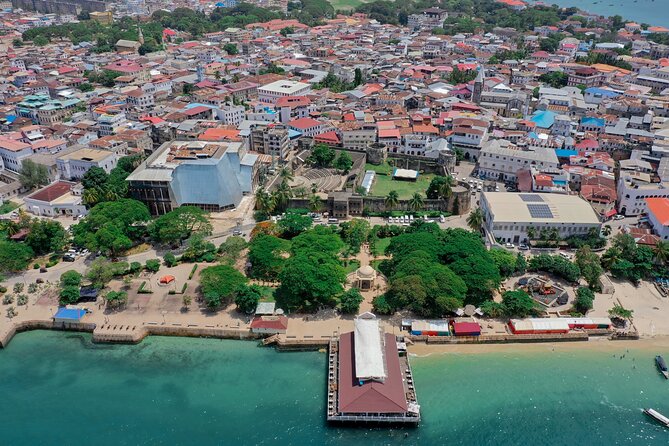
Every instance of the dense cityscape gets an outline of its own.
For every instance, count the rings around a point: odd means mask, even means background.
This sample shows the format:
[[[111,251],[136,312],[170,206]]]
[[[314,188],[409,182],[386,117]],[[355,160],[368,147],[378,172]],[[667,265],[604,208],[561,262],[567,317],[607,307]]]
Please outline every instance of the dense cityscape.
[[[283,351],[319,350],[327,355],[327,389],[320,416],[330,424],[419,425],[426,415],[414,383],[413,356],[486,349],[483,344],[599,345],[603,352],[615,345],[653,345],[658,370],[669,377],[662,350],[669,329],[669,28],[580,10],[517,0],[419,0],[407,2],[334,0],[185,1],[14,0],[0,5],[0,346],[7,350],[17,332],[38,330],[86,332],[94,344],[139,344],[151,335],[248,340]],[[669,428],[669,419],[650,408],[647,415]]]

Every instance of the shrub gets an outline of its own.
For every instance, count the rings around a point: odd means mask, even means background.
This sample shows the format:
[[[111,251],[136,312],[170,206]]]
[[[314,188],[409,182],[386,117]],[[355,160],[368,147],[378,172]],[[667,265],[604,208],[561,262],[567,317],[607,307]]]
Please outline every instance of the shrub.
[[[12,295],[5,295],[3,298],[2,302],[4,305],[8,305],[13,303],[14,301],[14,296]]]
[[[38,287],[36,283],[32,283],[28,285],[28,293],[33,294],[37,291]]]
[[[1,293],[5,293],[7,292],[7,288],[4,286],[0,286],[0,295]]]
[[[73,304],[77,302],[80,296],[80,291],[78,286],[64,286],[60,293],[60,303],[64,305],[69,304]]]
[[[142,266],[141,264],[142,263],[134,261],[136,262],[131,262],[129,266],[129,272],[132,273],[138,273],[140,270],[141,272]]]
[[[22,305],[26,305],[28,302],[28,296],[22,294],[18,296],[17,301],[17,305],[22,306]]]
[[[40,267],[41,266],[37,263],[34,263],[33,265],[33,269],[39,269]]]
[[[195,264],[192,268],[190,273],[189,274],[188,278],[189,280],[192,279],[198,267],[198,264]]]
[[[177,260],[175,256],[172,252],[167,252],[164,256],[163,258],[164,262],[167,267],[172,267],[178,264]]]
[[[148,289],[145,288],[146,284],[146,281],[143,281],[140,285],[138,289],[138,294],[151,294],[152,292],[152,290]]]
[[[182,299],[183,306],[184,306],[187,310],[190,305],[192,301],[192,297],[188,295],[184,295]]]
[[[184,294],[188,287],[188,284],[186,283],[184,283],[181,290],[181,294]]]
[[[60,276],[60,283],[62,287],[73,286],[80,286],[82,275],[78,272],[74,270],[69,270],[65,272]]]
[[[373,308],[375,313],[388,315],[394,313],[393,309],[388,302],[385,295],[381,295],[373,298]]]
[[[592,290],[586,287],[581,287],[577,289],[576,295],[577,295],[574,305],[575,309],[580,313],[585,315],[587,312],[593,308],[593,303],[595,296]]]
[[[13,287],[13,291],[17,294],[22,292],[23,291],[25,286],[24,283],[15,283]]]
[[[160,261],[157,259],[150,259],[146,261],[145,268],[146,270],[152,272],[156,273],[155,272],[159,271],[160,267]]]
[[[343,293],[339,300],[340,300],[340,308],[343,313],[348,314],[357,314],[359,310],[360,304],[363,300],[363,298],[358,289],[352,288],[347,291]]]
[[[169,290],[168,293],[168,295],[175,295],[176,293],[176,291],[174,290]]]

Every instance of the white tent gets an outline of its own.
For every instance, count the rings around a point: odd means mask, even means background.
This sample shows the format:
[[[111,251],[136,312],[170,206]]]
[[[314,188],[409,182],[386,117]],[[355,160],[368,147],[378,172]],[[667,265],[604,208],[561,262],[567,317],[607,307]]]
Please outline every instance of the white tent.
[[[361,380],[366,380],[370,379],[383,381],[386,377],[386,373],[383,338],[378,319],[371,313],[367,312],[362,314],[355,319],[354,338],[355,364],[355,377]]]

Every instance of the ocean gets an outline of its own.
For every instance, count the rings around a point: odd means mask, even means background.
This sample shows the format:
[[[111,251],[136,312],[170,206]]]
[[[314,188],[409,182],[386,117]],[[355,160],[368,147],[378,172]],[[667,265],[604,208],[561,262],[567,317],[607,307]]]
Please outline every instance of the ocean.
[[[89,334],[37,331],[17,335],[6,350],[0,350],[0,445],[10,445],[326,445],[517,445],[521,444],[668,445],[669,431],[646,418],[640,409],[651,406],[669,415],[669,383],[656,372],[652,352],[641,350],[593,353],[572,348],[555,351],[532,348],[492,353],[430,355],[413,358],[414,375],[424,420],[419,427],[406,429],[332,428],[324,422],[326,359],[324,353],[310,352],[283,353],[248,342],[226,340],[150,337],[138,345],[93,345]]]
[[[633,20],[639,23],[646,23],[652,25],[669,27],[669,9],[667,0],[581,0],[577,1],[573,0],[542,0],[546,4],[555,4],[564,7],[577,7],[582,10],[589,12],[607,16],[619,15],[628,20]],[[531,5],[535,0],[527,0]]]

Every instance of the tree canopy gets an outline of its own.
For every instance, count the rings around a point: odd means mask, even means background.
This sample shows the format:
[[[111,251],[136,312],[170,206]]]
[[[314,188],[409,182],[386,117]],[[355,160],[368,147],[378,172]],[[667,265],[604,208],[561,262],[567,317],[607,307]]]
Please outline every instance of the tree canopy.
[[[242,285],[246,283],[248,279],[238,271],[229,265],[219,265],[204,268],[200,274],[200,283],[203,295],[206,303],[209,308],[218,308],[232,302],[236,290]]]
[[[249,246],[248,260],[251,264],[251,269],[250,273],[253,278],[268,280],[276,280],[283,268],[285,263],[284,255],[287,254],[290,248],[290,242],[271,235],[263,234],[253,238]]]
[[[29,159],[24,159],[21,164],[21,168],[19,174],[19,179],[22,186],[30,190],[49,184],[49,175],[46,166],[36,163]]]
[[[0,240],[0,271],[5,272],[18,272],[26,269],[34,254],[33,250],[26,244],[17,243],[10,241]]]
[[[66,244],[68,239],[66,232],[60,222],[44,219],[34,219],[30,226],[30,231],[25,240],[26,244],[31,247],[35,254],[42,255],[52,252],[61,252]]]
[[[155,241],[167,244],[171,244],[185,240],[194,234],[209,235],[212,233],[212,226],[208,219],[206,212],[195,206],[180,206],[152,221],[148,228],[148,233]]]

